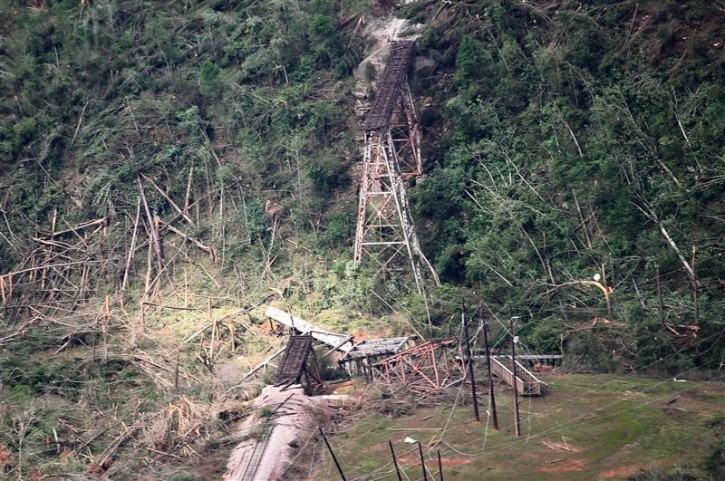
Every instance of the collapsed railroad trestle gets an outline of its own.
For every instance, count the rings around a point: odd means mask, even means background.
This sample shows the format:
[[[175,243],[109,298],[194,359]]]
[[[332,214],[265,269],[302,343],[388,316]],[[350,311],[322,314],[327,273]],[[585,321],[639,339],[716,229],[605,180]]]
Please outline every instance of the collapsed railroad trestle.
[[[310,395],[316,392],[321,392],[324,388],[324,384],[315,352],[313,348],[314,337],[308,335],[291,336],[287,345],[273,381],[274,386],[285,389],[293,385],[302,384],[306,394]]]
[[[421,176],[422,166],[420,147],[420,127],[408,82],[408,72],[414,49],[414,41],[397,41],[392,43],[392,52],[379,82],[376,96],[363,124],[365,135],[364,155],[360,175],[360,187],[354,253],[354,264],[359,267],[364,257],[374,260],[382,271],[391,269],[399,259],[408,259],[419,293],[423,290],[423,266],[435,283],[439,285],[439,279],[434,269],[422,252],[410,212],[404,182],[407,178]]]
[[[373,379],[389,386],[405,386],[408,391],[423,396],[438,392],[442,389],[463,382],[466,377],[466,370],[462,358],[459,340],[455,337],[440,339],[433,339],[391,356],[372,364],[372,375]]]

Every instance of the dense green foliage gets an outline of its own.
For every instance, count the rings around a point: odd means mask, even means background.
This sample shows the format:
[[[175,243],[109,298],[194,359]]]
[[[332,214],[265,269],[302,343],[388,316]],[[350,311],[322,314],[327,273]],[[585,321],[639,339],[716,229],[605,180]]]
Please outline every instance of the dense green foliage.
[[[340,195],[351,188],[355,120],[347,116],[351,69],[362,59],[364,37],[336,27],[347,15],[366,7],[366,1],[161,1],[0,1],[0,275],[43,263],[74,266],[45,272],[41,283],[33,274],[16,276],[3,289],[0,315],[0,452],[10,448],[13,463],[0,462],[0,477],[30,478],[32,465],[53,464],[42,473],[79,473],[109,468],[92,465],[121,432],[119,419],[131,425],[148,411],[179,403],[179,392],[138,368],[138,360],[116,351],[129,346],[160,352],[158,344],[180,342],[172,336],[137,340],[127,334],[128,324],[114,317],[108,335],[101,333],[96,308],[112,297],[116,313],[119,301],[129,306],[155,292],[188,280],[194,293],[240,298],[240,303],[253,302],[281,280],[294,274],[305,284],[310,272],[321,273],[313,258],[298,263],[293,246],[304,252],[323,248],[346,260],[354,200]],[[196,402],[210,402],[214,385],[203,377],[210,374],[191,349],[176,357],[195,373],[198,384],[184,387],[183,394]],[[151,250],[155,217],[215,252],[215,260],[166,230],[160,254]],[[115,476],[130,480],[141,468],[141,458],[114,466]],[[102,217],[103,230],[75,230],[71,227]],[[188,221],[179,222],[177,208],[168,199],[186,209]],[[75,454],[58,457],[62,445]],[[208,428],[221,430],[225,425],[218,420]],[[89,459],[78,460],[82,445]],[[150,479],[161,479],[151,466]],[[147,252],[154,257],[147,271]],[[89,272],[74,267],[88,263]],[[47,444],[57,435],[61,444]],[[75,442],[81,431],[89,435]]]
[[[445,283],[474,288],[495,311],[529,313],[528,333],[547,347],[547,319],[583,320],[608,313],[600,290],[580,283],[598,273],[611,294],[615,318],[631,322],[644,337],[657,333],[660,315],[670,324],[696,326],[712,359],[720,359],[711,335],[721,326],[715,314],[721,308],[723,156],[723,55],[719,9],[708,2],[591,4],[585,8],[479,0],[445,7],[422,1],[406,7],[407,16],[424,25],[418,53],[435,61],[432,70],[416,77],[416,94],[434,99],[422,115],[428,129],[441,134],[429,137],[426,154],[431,161],[427,177],[419,180],[415,200],[425,243]],[[29,254],[22,240],[47,229],[53,215],[68,223],[109,216],[111,227],[126,238],[136,208],[139,173],[150,176],[178,201],[185,196],[196,208],[194,235],[221,250],[225,270],[272,254],[283,271],[290,272],[288,253],[277,244],[265,249],[272,226],[263,209],[266,201],[275,202],[284,221],[278,227],[312,249],[341,248],[341,260],[348,256],[354,205],[351,162],[357,155],[346,80],[364,52],[361,37],[335,25],[359,4],[319,0],[311,3],[287,2],[169,2],[148,8],[137,2],[95,2],[89,6],[53,1],[34,9],[6,1],[0,23],[8,34],[2,48],[0,152],[3,172],[3,223],[0,262],[14,267]],[[162,217],[175,215],[172,206],[152,189],[147,189],[151,210]],[[657,268],[663,274],[666,314],[656,308],[655,283]],[[648,363],[657,358],[661,343],[637,346]],[[121,270],[109,273],[119,283]]]
[[[637,334],[609,346],[647,365],[684,346],[687,357],[696,354],[695,362],[715,368],[723,355],[722,329],[723,215],[725,127],[721,121],[725,107],[722,11],[710,2],[588,2],[585,7],[545,2],[460,1],[441,11],[436,3],[420,2],[406,8],[412,20],[427,24],[418,43],[421,53],[438,61],[428,78],[443,79],[431,86],[421,78],[417,93],[434,96],[434,112],[425,113],[447,132],[437,146],[428,176],[418,183],[417,211],[435,235],[426,236],[428,251],[433,251],[440,274],[447,282],[470,286],[497,311],[524,315],[524,332],[538,348],[548,349],[565,324],[609,315],[601,289],[578,282],[598,276],[611,291],[612,316],[627,323]],[[660,315],[670,324],[699,326],[699,338],[687,341],[662,331]],[[658,309],[656,290],[657,266],[662,274],[666,312]]]
[[[725,24],[721,1],[571,2],[487,0],[411,2],[395,11],[420,25],[412,84],[422,123],[426,174],[408,184],[419,235],[444,284],[419,295],[403,271],[376,277],[375,266],[352,267],[360,128],[354,110],[352,69],[370,52],[355,14],[386,11],[391,2],[358,0],[217,0],[157,1],[0,0],[0,275],[49,263],[65,267],[13,277],[14,285],[3,284],[0,330],[0,397],[13,407],[0,418],[0,443],[22,451],[27,443],[37,458],[58,454],[46,440],[52,435],[71,436],[66,419],[77,404],[90,411],[117,409],[103,424],[112,429],[117,415],[133,417],[179,395],[152,383],[126,351],[101,361],[95,347],[117,340],[129,353],[141,348],[181,349],[173,340],[125,338],[131,328],[110,315],[107,302],[128,319],[140,317],[132,306],[160,291],[212,294],[245,306],[275,297],[339,330],[394,331],[395,322],[379,321],[384,315],[430,336],[457,334],[461,297],[500,321],[516,314],[523,347],[539,352],[567,351],[566,367],[588,370],[637,369],[662,373],[721,369],[725,353],[723,310],[725,187]],[[191,347],[177,354],[197,374],[213,369]],[[113,440],[99,435],[86,442],[95,459]],[[134,393],[139,406],[116,405],[115,388]],[[195,400],[211,398],[202,382],[184,392]],[[501,321],[492,333],[499,345],[509,339]],[[76,458],[58,470],[83,471],[86,462]],[[72,348],[85,353],[69,365],[63,356]],[[156,246],[153,233],[163,221],[167,227]],[[362,76],[371,81],[377,73],[370,63]],[[98,219],[91,230],[71,228]],[[710,463],[721,469],[721,448]],[[62,404],[52,408],[43,403],[52,397]],[[16,473],[30,475],[27,462]]]
[[[414,78],[416,96],[433,98],[421,115],[428,133],[424,154],[430,161],[427,175],[418,181],[413,200],[427,250],[446,284],[473,289],[496,312],[526,314],[524,331],[538,349],[552,349],[564,327],[599,316],[625,321],[630,336],[616,348],[646,366],[673,349],[714,361],[722,357],[717,311],[722,308],[723,122],[723,60],[721,11],[709,2],[590,3],[585,7],[478,0],[443,6],[415,1],[402,12],[424,26],[418,42],[419,55],[433,60],[435,65]],[[353,139],[358,128],[351,112],[349,71],[363,57],[363,38],[335,24],[365,4],[319,0],[315,2],[167,2],[148,8],[137,2],[48,2],[37,9],[6,1],[0,19],[6,37],[0,55],[0,143],[4,215],[0,259],[3,266],[17,266],[30,252],[23,240],[47,230],[55,215],[67,225],[102,216],[127,245],[138,198],[139,173],[153,178],[178,204],[183,197],[196,209],[192,234],[221,252],[223,270],[263,270],[262,258],[276,260],[278,278],[298,270],[289,250],[269,236],[278,228],[314,254],[333,247],[341,267],[349,256],[355,204],[351,162],[360,155]],[[411,313],[423,314],[407,296],[404,278],[385,281],[383,305],[357,295],[364,287],[345,268],[328,294],[375,315],[389,302],[411,302]],[[458,291],[433,293],[433,324],[446,318]],[[151,210],[163,218],[175,216],[173,205],[144,183]],[[581,283],[597,275],[611,292],[611,313],[599,288]],[[656,272],[662,272],[664,311],[657,306]],[[268,201],[277,206],[278,226],[264,212]],[[673,338],[664,327],[680,325],[700,329],[674,328],[684,336]],[[121,268],[103,274],[120,284]],[[143,254],[134,263],[142,270]]]
[[[336,32],[337,17],[353,7],[325,1],[309,2],[162,2],[149,6],[139,2],[96,2],[85,8],[76,2],[50,1],[41,8],[25,8],[25,2],[8,3],[0,11],[0,22],[6,35],[0,55],[2,74],[0,78],[0,163],[3,175],[4,210],[8,218],[3,234],[13,240],[48,228],[53,209],[70,223],[99,216],[120,217],[135,210],[137,174],[150,175],[177,200],[184,195],[190,170],[194,166],[192,201],[214,209],[224,194],[222,183],[233,206],[247,197],[282,201],[295,230],[309,231],[308,217],[324,218],[331,209],[325,201],[334,190],[350,185],[345,155],[350,159],[352,127],[345,114],[345,87],[342,81],[362,56],[361,37],[349,41],[347,31]],[[3,242],[0,248],[0,264],[10,267],[27,255],[16,243]],[[246,218],[240,238],[255,238],[259,229],[253,212]],[[162,216],[171,212],[171,207],[152,191],[151,207]]]

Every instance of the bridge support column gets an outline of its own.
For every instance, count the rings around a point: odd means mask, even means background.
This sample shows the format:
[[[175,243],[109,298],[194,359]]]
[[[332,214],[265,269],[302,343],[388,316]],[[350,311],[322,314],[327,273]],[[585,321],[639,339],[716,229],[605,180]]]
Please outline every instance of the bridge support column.
[[[419,176],[422,172],[419,126],[407,80],[407,71],[412,56],[413,42],[394,42],[392,54],[384,71],[375,101],[364,122],[365,136],[364,154],[360,178],[360,188],[354,251],[354,266],[359,267],[364,257],[370,258],[377,262],[380,272],[399,267],[400,259],[407,259],[418,291],[423,293],[423,279],[421,266],[425,266],[434,282],[439,285],[438,275],[421,250],[408,205],[404,182],[406,178]]]

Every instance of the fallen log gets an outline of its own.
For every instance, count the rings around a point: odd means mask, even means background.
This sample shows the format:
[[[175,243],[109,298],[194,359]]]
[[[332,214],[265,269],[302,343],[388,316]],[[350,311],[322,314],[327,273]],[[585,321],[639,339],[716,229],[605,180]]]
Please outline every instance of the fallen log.
[[[205,252],[209,254],[213,261],[216,262],[217,258],[213,248],[206,245],[200,241],[177,229],[171,225],[159,219],[159,224],[174,233],[186,240],[191,242],[197,247]]]
[[[83,230],[95,226],[102,224],[107,223],[108,219],[107,217],[105,217],[89,221],[73,226],[68,229],[62,231],[54,232],[49,233],[44,236],[50,239],[69,233],[77,233],[78,230]]]

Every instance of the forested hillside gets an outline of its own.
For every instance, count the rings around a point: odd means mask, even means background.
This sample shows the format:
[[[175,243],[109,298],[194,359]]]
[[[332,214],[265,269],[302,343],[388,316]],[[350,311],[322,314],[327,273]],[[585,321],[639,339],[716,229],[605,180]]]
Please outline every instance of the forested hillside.
[[[7,469],[15,479],[48,462],[59,472],[140,473],[139,459],[107,463],[140,429],[153,449],[185,457],[197,446],[180,434],[185,420],[226,419],[208,403],[221,398],[215,366],[268,348],[260,341],[221,323],[224,333],[204,331],[214,312],[222,319],[237,308],[252,325],[259,324],[253,310],[274,300],[325,325],[363,332],[419,331],[432,337],[458,333],[457,312],[462,299],[493,319],[521,316],[518,334],[533,352],[566,352],[570,369],[669,373],[694,368],[706,375],[722,371],[724,359],[725,252],[725,3],[718,1],[520,1],[492,0],[391,2],[363,0],[264,1],[0,0],[0,403],[0,467],[7,446],[15,457]],[[355,109],[353,70],[370,54],[365,21],[392,14],[409,20],[417,54],[410,75],[412,92],[423,127],[424,175],[407,183],[422,249],[435,266],[443,284],[420,295],[405,272],[378,273],[374,265],[352,266],[362,130]],[[128,423],[127,436],[118,430],[118,418]],[[160,468],[149,461],[142,468],[152,474]],[[97,416],[95,429],[85,425],[87,416]],[[370,81],[381,73],[369,68],[364,75]],[[75,404],[84,415],[67,414]],[[118,400],[124,390],[133,404]]]
[[[704,351],[722,358],[722,340],[710,336],[722,330],[723,216],[724,129],[723,52],[722,6],[714,2],[685,2],[461,2],[446,9],[435,3],[417,3],[409,7],[412,19],[431,25],[417,42],[422,54],[436,60],[436,69],[419,77],[421,95],[432,95],[432,107],[422,112],[434,134],[429,137],[430,174],[419,185],[416,199],[420,220],[433,235],[427,236],[441,276],[449,283],[471,286],[485,300],[528,318],[531,341],[551,350],[554,335],[571,323],[599,316],[627,323],[628,330],[613,335],[621,340],[607,348],[648,363],[696,338],[697,347],[685,354],[691,361]],[[657,295],[657,278],[661,281],[661,300]],[[584,350],[598,349],[587,341]],[[620,342],[629,333],[636,338]]]

